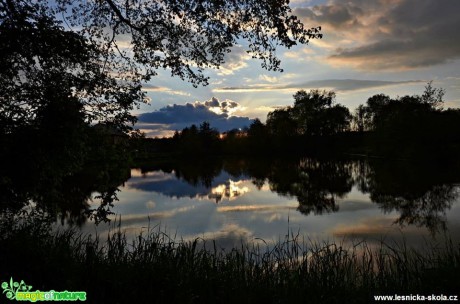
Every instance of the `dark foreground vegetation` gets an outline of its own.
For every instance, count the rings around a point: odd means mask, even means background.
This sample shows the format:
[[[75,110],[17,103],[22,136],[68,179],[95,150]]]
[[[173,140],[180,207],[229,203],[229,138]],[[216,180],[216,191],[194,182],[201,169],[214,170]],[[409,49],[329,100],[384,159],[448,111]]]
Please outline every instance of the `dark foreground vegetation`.
[[[30,217],[26,221],[13,223],[3,216],[0,240],[0,259],[2,279],[23,280],[35,289],[52,290],[86,291],[89,303],[186,303],[305,303],[373,303],[373,295],[414,294],[429,295],[433,294],[458,295],[460,283],[460,246],[449,242],[427,245],[424,251],[416,251],[400,244],[382,242],[376,246],[362,242],[347,245],[339,243],[315,243],[292,233],[276,243],[269,246],[258,244],[242,244],[240,248],[224,251],[217,247],[213,242],[200,240],[188,241],[177,240],[158,229],[152,229],[131,241],[118,229],[105,241],[106,236],[92,237],[70,229],[52,233],[47,223],[41,219],[37,222]]]

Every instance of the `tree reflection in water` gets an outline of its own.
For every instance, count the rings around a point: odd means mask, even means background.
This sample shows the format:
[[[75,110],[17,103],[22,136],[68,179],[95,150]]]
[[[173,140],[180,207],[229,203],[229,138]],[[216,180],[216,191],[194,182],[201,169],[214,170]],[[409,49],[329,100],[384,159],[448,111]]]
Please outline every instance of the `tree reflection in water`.
[[[296,164],[289,166],[282,164],[276,164],[268,177],[269,184],[271,190],[284,195],[295,197],[299,203],[298,211],[306,215],[311,213],[320,214],[338,211],[338,207],[336,204],[336,198],[342,198],[351,191],[353,184],[351,165],[349,162],[328,160],[322,161],[306,158],[301,160]]]
[[[402,226],[409,225],[423,226],[435,233],[446,229],[446,213],[460,194],[459,187],[455,185],[460,179],[460,174],[453,168],[416,163],[378,160],[342,160],[302,158],[292,161],[278,159],[215,160],[211,162],[200,162],[193,165],[176,162],[157,166],[151,169],[173,172],[177,178],[195,186],[200,185],[205,187],[203,197],[214,197],[212,192],[216,187],[216,178],[222,178],[222,172],[226,173],[233,181],[249,177],[259,190],[267,184],[270,190],[280,195],[296,199],[299,204],[297,210],[306,215],[313,214],[317,215],[339,211],[337,200],[345,197],[355,187],[364,194],[369,194],[371,201],[379,205],[386,214],[393,211],[399,212],[399,216],[395,223]],[[181,197],[181,194],[174,194],[175,197]]]
[[[355,188],[364,193],[386,213],[398,211],[399,215],[395,223],[402,226],[409,225],[423,226],[435,233],[446,229],[446,214],[460,194],[458,185],[460,175],[456,169],[416,163],[374,160],[341,160],[304,158],[289,161],[278,159],[250,159],[228,160],[216,159],[209,161],[172,161],[148,165],[140,168],[143,173],[160,171],[172,174],[177,180],[189,185],[195,195],[201,195],[218,203],[224,198],[243,196],[245,191],[234,188],[240,180],[250,180],[260,190],[266,185],[279,195],[294,198],[298,201],[298,211],[305,215],[313,214],[317,215],[339,211],[338,199],[342,199]],[[0,199],[2,210],[19,210],[30,202],[45,210],[55,218],[59,217],[63,221],[80,225],[90,217],[97,221],[106,220],[117,197],[118,187],[130,177],[129,168],[119,163],[114,166],[87,168],[65,178],[52,182],[44,182],[31,177],[27,178],[5,179],[0,184]],[[159,192],[165,195],[179,198],[189,196],[191,193],[180,193],[178,189],[162,185],[149,185],[144,182],[138,185],[142,190]],[[99,194],[95,199],[100,203],[95,209],[90,202],[95,192]]]
[[[107,221],[114,203],[118,200],[117,195],[119,185],[130,177],[129,167],[117,167],[111,168],[96,166],[90,166],[67,177],[57,176],[54,180],[51,176],[44,180],[39,180],[27,172],[17,175],[14,180],[5,178],[0,185],[0,214],[7,214],[12,213],[21,214],[28,206],[34,206],[42,217],[46,216],[50,219],[65,221],[71,225],[81,226],[90,218],[97,223],[101,221]]]
[[[417,163],[374,161],[369,163],[361,161],[355,164],[358,169],[354,173],[359,172],[355,179],[360,190],[364,193],[369,193],[372,201],[380,205],[385,213],[395,211],[399,212],[399,218],[394,222],[402,226],[413,225],[426,227],[433,233],[446,230],[446,213],[459,196],[460,192],[458,185],[459,175],[457,169],[451,167]]]

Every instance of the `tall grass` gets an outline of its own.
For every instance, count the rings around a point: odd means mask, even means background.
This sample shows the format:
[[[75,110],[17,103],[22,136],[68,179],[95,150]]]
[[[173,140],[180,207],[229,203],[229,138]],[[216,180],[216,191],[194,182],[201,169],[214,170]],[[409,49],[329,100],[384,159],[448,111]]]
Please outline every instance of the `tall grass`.
[[[158,228],[152,229],[129,241],[126,235],[119,229],[113,232],[107,239],[83,234],[74,229],[52,232],[41,224],[26,222],[12,226],[1,226],[0,249],[0,281],[5,281],[12,277],[33,286],[33,290],[53,290],[86,291],[89,303],[256,303],[287,303],[293,301],[316,303],[367,303],[373,301],[373,295],[388,294],[454,294],[459,292],[460,280],[460,245],[447,241],[441,245],[429,244],[422,253],[407,247],[404,243],[399,245],[382,242],[376,247],[372,247],[365,242],[357,242],[350,245],[314,242],[292,233],[274,244],[242,244],[237,248],[225,251],[219,248],[215,242],[198,239],[191,241],[178,240]]]

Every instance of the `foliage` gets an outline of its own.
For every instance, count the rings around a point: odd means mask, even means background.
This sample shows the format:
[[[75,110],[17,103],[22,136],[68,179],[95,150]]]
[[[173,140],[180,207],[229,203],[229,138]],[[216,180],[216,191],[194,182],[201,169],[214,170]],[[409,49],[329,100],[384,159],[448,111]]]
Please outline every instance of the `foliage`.
[[[112,74],[114,67],[104,60],[104,52],[94,43],[80,34],[72,31],[66,31],[59,21],[48,14],[40,3],[21,1],[1,1],[0,28],[1,51],[0,64],[0,131],[4,134],[12,134],[20,127],[34,124],[40,113],[51,104],[79,103],[79,107],[59,105],[63,110],[60,115],[71,116],[80,113],[84,114],[84,123],[102,122],[111,123],[122,129],[126,128],[125,123],[134,121],[134,117],[130,114],[134,103],[142,101],[143,97],[138,81],[122,82]]]
[[[455,160],[460,147],[460,109],[442,109],[442,98],[445,90],[433,88],[431,82],[426,85],[423,95],[404,96],[393,99],[383,93],[369,97],[366,103],[358,106],[353,116],[342,104],[335,104],[335,93],[331,91],[312,90],[308,92],[301,90],[294,95],[294,105],[278,108],[268,113],[265,125],[257,118],[247,129],[227,131],[219,139],[217,134],[213,135],[213,145],[208,144],[204,147],[198,136],[198,128],[193,126],[184,129],[181,134],[177,131],[173,141],[169,141],[168,152],[176,152],[183,155],[200,155],[203,151],[215,155],[282,155],[327,155],[355,154],[408,159],[420,159]],[[195,135],[195,140],[184,141],[187,136],[191,138]],[[159,142],[151,142],[152,146],[161,146]],[[162,139],[166,143],[169,139]]]
[[[195,85],[208,83],[202,71],[208,67],[218,67],[225,62],[225,54],[242,39],[249,42],[248,52],[263,61],[263,68],[279,70],[280,61],[275,55],[276,46],[290,47],[298,43],[307,43],[308,39],[321,38],[320,28],[307,29],[292,13],[287,1],[164,1],[138,0],[120,1],[113,0],[95,1],[69,0],[43,1],[5,0],[0,2],[0,34],[2,55],[0,60],[1,112],[0,126],[2,132],[12,132],[19,124],[26,124],[35,118],[37,110],[51,100],[65,100],[72,96],[79,99],[87,122],[113,122],[119,128],[123,128],[125,122],[134,122],[134,117],[128,112],[136,105],[144,100],[144,94],[140,89],[141,81],[150,79],[161,68],[169,68],[172,75],[191,81]],[[120,45],[128,39],[132,49],[122,49]],[[72,28],[65,29],[57,16]]]
[[[291,137],[296,135],[298,126],[296,122],[292,116],[292,107],[286,107],[284,108],[280,108],[268,113],[267,118],[267,128],[272,136],[278,139],[283,139]]]
[[[359,131],[373,131],[373,140],[371,144],[374,150],[383,155],[404,158],[410,158],[427,157],[440,159],[445,158],[452,158],[460,143],[459,133],[460,129],[459,111],[455,109],[442,110],[444,90],[431,87],[432,83],[428,82],[422,95],[404,96],[393,99],[383,94],[374,95],[368,99],[366,105],[361,105],[356,109],[354,121]]]
[[[425,87],[425,89],[422,95],[405,96],[392,99],[388,96],[383,94],[378,94],[373,96],[368,99],[366,105],[360,105],[357,109],[356,115],[360,116],[355,120],[359,121],[360,129],[371,130],[375,130],[387,127],[404,116],[405,120],[410,119],[409,113],[415,114],[440,112],[442,109],[444,90],[431,87],[433,82],[429,82]],[[409,124],[414,123],[414,120],[409,122]]]
[[[212,128],[209,123],[205,121],[201,124],[199,128],[193,124],[192,126],[184,128],[181,132],[176,132],[173,139],[176,144],[176,148],[184,154],[197,156],[198,155],[206,155],[218,153],[220,149],[219,137],[219,133],[216,129]]]
[[[242,244],[240,248],[221,249],[211,240],[178,241],[158,228],[151,228],[130,240],[120,229],[114,231],[104,240],[99,236],[84,235],[73,230],[62,230],[54,233],[49,230],[38,230],[26,223],[17,223],[0,235],[2,273],[7,279],[12,275],[23,278],[41,290],[85,290],[89,301],[100,303],[115,302],[119,303],[150,302],[154,298],[156,303],[252,303],[259,301],[270,303],[311,301],[321,303],[369,303],[375,295],[392,293],[405,294],[454,294],[458,290],[460,254],[458,244],[447,241],[443,244],[429,244],[424,251],[418,251],[402,244],[381,241],[378,245],[358,240],[350,243],[318,242],[309,241],[302,236],[291,232],[277,242],[266,241],[249,244]],[[33,252],[23,248],[34,248]]]
[[[298,135],[305,136],[327,136],[340,133],[349,130],[351,118],[349,111],[346,107],[339,104],[334,105],[335,93],[331,91],[327,92],[326,91],[312,90],[308,92],[301,90],[294,95],[294,104],[292,107],[280,108],[268,113],[267,118],[267,128],[272,135],[279,138],[286,138]]]
[[[172,75],[188,80],[194,85],[207,84],[207,78],[203,74],[205,68],[221,66],[225,61],[225,54],[231,51],[233,46],[248,43],[247,51],[255,57],[261,59],[263,68],[281,71],[279,59],[274,55],[277,46],[291,47],[299,43],[306,44],[308,39],[321,38],[320,28],[307,29],[291,12],[288,1],[207,1],[105,0],[101,1],[67,0],[48,1],[0,0],[0,170],[1,208],[20,209],[31,200],[40,205],[50,204],[46,209],[52,214],[66,214],[70,208],[77,218],[81,210],[87,210],[88,189],[73,189],[69,183],[82,175],[97,162],[101,163],[101,175],[118,175],[109,169],[118,161],[122,172],[128,164],[130,152],[144,149],[140,135],[133,132],[131,141],[125,135],[136,120],[131,111],[146,99],[140,85],[156,74],[158,69],[170,69]],[[198,130],[196,126],[182,132],[182,148],[198,155],[221,149],[217,131],[204,122]],[[116,187],[102,188],[100,197],[103,203],[97,213],[105,213],[115,198]],[[131,47],[122,47],[127,40]]]
[[[319,135],[319,136],[336,134],[348,130],[350,124],[351,116],[348,109],[340,104],[334,105],[335,93],[331,91],[326,91],[312,90],[309,92],[302,90],[297,92],[294,96],[295,103],[293,109],[293,116],[298,125],[300,134],[305,135]]]
[[[262,59],[262,67],[272,70],[280,70],[280,61],[276,56],[275,51],[278,46],[292,47],[298,43],[307,44],[309,39],[321,38],[320,27],[308,29],[292,13],[287,0],[278,1],[232,0],[227,1],[201,0],[174,1],[170,0],[130,0],[126,1],[116,0],[90,1],[76,0],[57,0],[55,5],[49,4],[48,9],[55,13],[61,13],[73,27],[82,27],[84,34],[99,42],[101,48],[105,49],[111,58],[120,57],[124,58],[131,71],[141,72],[147,79],[157,74],[159,68],[169,68],[171,75],[190,80],[193,85],[207,84],[208,78],[203,75],[204,69],[210,67],[219,68],[225,61],[225,54],[230,52],[232,47],[244,41],[248,43],[248,52],[255,58]],[[131,46],[130,51],[121,49],[118,42],[128,42]],[[134,54],[130,57],[129,51]]]

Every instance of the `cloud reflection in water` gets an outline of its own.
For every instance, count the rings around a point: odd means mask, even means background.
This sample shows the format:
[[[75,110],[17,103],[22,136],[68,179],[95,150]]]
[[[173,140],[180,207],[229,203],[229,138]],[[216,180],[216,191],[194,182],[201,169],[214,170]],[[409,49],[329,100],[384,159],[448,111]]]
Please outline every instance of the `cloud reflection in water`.
[[[457,180],[455,174],[447,180],[430,172],[418,171],[412,167],[400,169],[401,164],[392,165],[345,161],[339,162],[326,162],[305,160],[297,164],[274,163],[257,167],[253,162],[243,163],[215,163],[206,168],[201,165],[185,164],[153,169],[149,172],[134,170],[120,193],[120,204],[115,205],[115,212],[122,215],[122,225],[133,231],[142,231],[145,227],[161,226],[184,239],[205,238],[218,239],[226,244],[237,244],[242,240],[262,239],[269,241],[277,240],[291,231],[304,233],[313,239],[324,240],[340,240],[344,238],[367,238],[377,242],[384,237],[401,239],[402,231],[415,243],[417,238],[431,237],[425,219],[439,219],[449,223],[450,227],[458,226],[459,203],[457,187],[448,181]],[[317,203],[334,197],[333,208],[327,209]],[[444,204],[436,204],[425,197],[435,197],[436,201],[443,200]],[[301,213],[300,206],[307,208],[309,212]],[[258,177],[252,177],[251,172],[256,172]],[[263,185],[257,184],[256,180],[263,181]],[[421,205],[419,197],[426,203]]]

